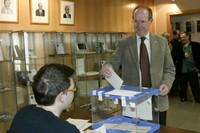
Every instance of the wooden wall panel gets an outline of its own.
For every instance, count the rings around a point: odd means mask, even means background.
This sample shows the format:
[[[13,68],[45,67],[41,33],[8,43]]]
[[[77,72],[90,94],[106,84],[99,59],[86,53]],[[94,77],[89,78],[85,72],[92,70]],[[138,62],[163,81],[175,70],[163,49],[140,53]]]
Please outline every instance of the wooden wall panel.
[[[30,21],[30,5],[29,0],[18,0],[19,2],[19,22],[17,23],[0,23],[0,30],[22,30],[27,31],[25,30],[34,31],[45,31],[78,32],[132,32],[133,27],[132,24],[131,14],[133,9],[132,10],[131,4],[142,4],[151,6],[153,8],[154,4],[154,0],[73,0],[75,3],[75,25],[60,25],[59,18],[59,0],[49,0],[49,25],[33,24]],[[154,25],[153,23],[152,29],[154,29]]]
[[[101,17],[100,19],[101,13],[101,0],[87,0],[86,5],[87,3],[86,7],[87,5],[87,21],[86,19],[87,23],[87,31],[89,32],[93,32],[100,31],[101,29]]]

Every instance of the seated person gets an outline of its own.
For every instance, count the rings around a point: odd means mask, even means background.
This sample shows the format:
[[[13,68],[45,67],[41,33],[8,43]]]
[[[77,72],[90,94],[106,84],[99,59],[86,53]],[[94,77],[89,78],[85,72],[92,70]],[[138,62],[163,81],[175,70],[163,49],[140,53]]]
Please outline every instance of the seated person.
[[[28,105],[17,112],[13,120],[10,128],[9,133],[79,133],[79,131],[75,126],[64,120],[59,119],[60,114],[65,110],[69,108],[74,97],[74,93],[76,90],[74,80],[70,77],[74,75],[74,70],[67,66],[59,64],[47,64],[42,67],[34,77],[34,80],[32,88],[37,104],[35,105]],[[95,133],[91,129],[84,132],[87,133]]]

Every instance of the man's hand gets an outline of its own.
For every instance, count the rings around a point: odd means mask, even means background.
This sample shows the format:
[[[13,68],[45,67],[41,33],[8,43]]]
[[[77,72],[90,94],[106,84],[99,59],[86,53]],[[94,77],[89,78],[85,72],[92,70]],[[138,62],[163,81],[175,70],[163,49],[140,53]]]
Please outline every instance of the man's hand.
[[[160,90],[160,94],[158,95],[164,96],[168,94],[169,92],[169,88],[164,84],[162,84],[159,89]]]
[[[112,75],[111,69],[113,69],[109,66],[104,66],[101,70],[101,74],[106,77],[108,78],[109,77]]]
[[[189,52],[185,52],[185,57],[187,60],[190,56],[190,53]]]

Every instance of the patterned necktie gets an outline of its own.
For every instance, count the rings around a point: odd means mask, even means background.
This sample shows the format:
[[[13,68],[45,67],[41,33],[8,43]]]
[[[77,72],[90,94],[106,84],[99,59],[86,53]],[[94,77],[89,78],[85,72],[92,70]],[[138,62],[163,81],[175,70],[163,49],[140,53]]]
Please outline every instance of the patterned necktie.
[[[144,41],[146,38],[147,37],[142,37],[139,39],[141,39],[140,54],[140,65],[141,73],[142,83],[142,87],[151,87],[151,83],[150,72],[150,67],[148,55],[147,49],[144,43]]]

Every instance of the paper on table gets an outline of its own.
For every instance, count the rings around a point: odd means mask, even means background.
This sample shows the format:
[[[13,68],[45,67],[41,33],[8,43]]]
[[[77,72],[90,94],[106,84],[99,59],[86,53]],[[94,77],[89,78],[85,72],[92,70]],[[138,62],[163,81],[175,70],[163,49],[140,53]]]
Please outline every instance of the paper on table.
[[[81,131],[79,132],[83,131],[92,125],[92,123],[86,123],[86,124],[82,126],[79,130]]]
[[[84,130],[83,127],[86,129],[86,127],[87,129],[86,124],[88,127],[92,125],[87,123],[89,122],[88,121],[90,120],[76,119],[68,118],[67,121],[72,124],[76,126],[79,130],[82,129],[80,130]]]
[[[123,81],[111,68],[112,74],[110,77],[107,78],[106,76],[106,80],[116,89],[120,89],[122,85]]]

